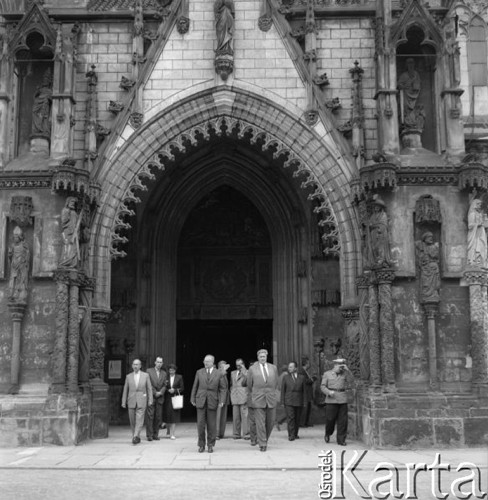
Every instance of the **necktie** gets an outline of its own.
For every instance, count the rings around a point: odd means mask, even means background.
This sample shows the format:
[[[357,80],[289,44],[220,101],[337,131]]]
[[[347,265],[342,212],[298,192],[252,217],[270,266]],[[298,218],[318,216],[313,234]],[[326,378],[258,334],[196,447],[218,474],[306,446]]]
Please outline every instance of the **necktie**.
[[[211,369],[207,368],[207,381],[210,377],[210,370]]]
[[[266,369],[264,364],[260,366],[262,366],[263,377],[266,384],[267,381],[267,374]]]

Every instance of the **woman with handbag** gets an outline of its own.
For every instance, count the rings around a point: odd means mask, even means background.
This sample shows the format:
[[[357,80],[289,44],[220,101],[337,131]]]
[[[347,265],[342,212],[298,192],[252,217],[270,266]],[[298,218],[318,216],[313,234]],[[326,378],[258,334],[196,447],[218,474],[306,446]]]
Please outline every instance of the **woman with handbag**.
[[[183,396],[182,396],[184,389],[183,377],[179,374],[176,373],[177,369],[176,365],[171,364],[167,367],[169,373],[166,384],[167,387],[163,410],[164,414],[164,421],[168,427],[168,431],[172,440],[176,439],[175,434],[175,427],[177,422],[180,422],[181,416],[181,409],[183,406]]]

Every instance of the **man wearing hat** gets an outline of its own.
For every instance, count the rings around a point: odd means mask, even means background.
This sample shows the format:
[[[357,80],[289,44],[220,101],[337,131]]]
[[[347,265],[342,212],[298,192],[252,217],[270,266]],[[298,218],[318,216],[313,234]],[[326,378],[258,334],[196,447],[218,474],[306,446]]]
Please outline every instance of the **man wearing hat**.
[[[321,384],[321,390],[326,396],[325,419],[326,417],[325,428],[325,442],[329,442],[330,437],[333,433],[337,422],[337,443],[342,446],[346,446],[346,440],[348,420],[348,409],[346,389],[353,382],[354,378],[346,364],[346,360],[342,358],[333,360],[334,365],[332,369],[324,373]]]

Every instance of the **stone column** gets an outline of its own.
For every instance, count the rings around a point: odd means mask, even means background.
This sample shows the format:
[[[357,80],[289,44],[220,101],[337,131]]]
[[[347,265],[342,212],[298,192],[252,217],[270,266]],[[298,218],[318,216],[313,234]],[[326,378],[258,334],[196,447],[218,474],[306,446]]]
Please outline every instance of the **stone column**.
[[[470,306],[471,339],[472,369],[472,381],[473,387],[477,392],[484,388],[488,388],[488,343],[487,326],[485,322],[488,305],[484,299],[486,298],[486,289],[488,281],[488,271],[481,269],[469,270],[464,273],[464,279],[469,286]]]
[[[53,376],[52,390],[56,393],[61,393],[65,392],[66,386],[66,368],[67,346],[68,319],[69,309],[69,271],[59,270],[55,272],[54,278],[57,284],[56,293],[56,319],[55,323],[56,327],[54,349],[52,358]]]
[[[361,380],[368,381],[370,377],[370,351],[368,327],[369,306],[368,301],[368,282],[367,277],[364,275],[357,278],[356,282],[359,292],[359,347],[360,369]]]
[[[12,327],[13,333],[12,340],[11,363],[11,385],[8,392],[10,394],[18,394],[19,390],[20,370],[20,357],[21,335],[21,325],[24,315],[26,303],[9,303],[8,305],[12,319]]]
[[[94,284],[94,280],[90,278],[85,277],[82,282],[80,289],[80,297],[82,312],[82,316],[80,326],[79,362],[79,369],[78,373],[79,383],[82,387],[87,388],[89,383],[90,373],[90,355],[91,333],[92,326],[91,319],[91,309]]]
[[[92,309],[91,314],[91,330],[90,353],[89,376],[90,380],[95,379],[103,380],[104,376],[105,344],[106,330],[105,325],[110,313],[108,310],[96,309]]]
[[[365,274],[368,279],[368,296],[369,314],[368,321],[369,343],[370,373],[370,380],[372,389],[375,391],[379,390],[381,383],[381,357],[380,334],[379,313],[378,292],[376,282],[376,276],[374,272],[366,272]]]
[[[431,302],[429,303],[424,303],[423,305],[427,316],[428,326],[429,357],[430,389],[433,391],[439,391],[440,387],[438,378],[437,363],[436,331],[436,319],[439,307],[439,302]]]
[[[91,395],[91,406],[90,437],[93,439],[100,439],[108,437],[110,416],[109,413],[109,404],[108,385],[103,382],[104,373],[105,343],[105,324],[109,317],[110,311],[98,309],[91,309],[91,334],[89,368]]]
[[[79,356],[80,330],[79,303],[79,286],[78,275],[71,280],[71,284],[69,290],[68,340],[67,345],[68,362],[67,365],[67,388],[70,393],[78,393],[78,378]]]
[[[380,312],[379,322],[381,349],[381,367],[382,381],[387,391],[392,392],[396,391],[395,384],[394,357],[394,336],[393,313],[392,296],[391,285],[395,277],[395,273],[392,269],[376,270],[376,274],[378,281],[378,288]]]

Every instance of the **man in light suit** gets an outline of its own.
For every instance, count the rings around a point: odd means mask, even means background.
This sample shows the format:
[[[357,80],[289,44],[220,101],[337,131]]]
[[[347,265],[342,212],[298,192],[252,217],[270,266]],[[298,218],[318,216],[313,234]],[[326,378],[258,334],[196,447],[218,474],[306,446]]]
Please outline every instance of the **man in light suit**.
[[[297,363],[293,361],[288,364],[288,373],[283,377],[281,387],[281,402],[284,406],[286,411],[288,431],[288,438],[291,442],[299,438],[298,433],[301,414],[304,402],[305,380],[304,376],[297,373]]]
[[[141,360],[135,359],[132,364],[133,373],[127,374],[122,397],[122,408],[128,408],[130,422],[132,433],[132,443],[136,444],[140,443],[140,433],[143,426],[146,407],[153,404],[153,397],[151,385],[149,377],[147,373],[141,371]]]
[[[146,371],[150,379],[154,404],[147,406],[146,413],[146,435],[148,441],[159,440],[159,428],[162,422],[164,397],[166,389],[167,373],[162,369],[163,363],[163,358],[159,355],[155,360],[155,364],[154,368],[150,368]]]
[[[264,452],[267,450],[267,443],[274,425],[278,398],[278,371],[276,366],[267,362],[268,350],[262,349],[257,352],[258,362],[251,366],[248,371],[247,378],[247,387],[251,394],[251,399],[254,410],[258,443],[261,451]]]
[[[214,366],[215,358],[211,354],[204,357],[204,368],[197,370],[190,398],[191,404],[197,408],[198,449],[199,453],[204,452],[206,441],[208,446],[208,452],[212,454],[216,439],[216,415],[218,406],[223,407],[226,394],[226,390],[221,371]]]
[[[245,367],[244,362],[240,357],[236,361],[236,370],[231,372],[231,384],[230,395],[233,411],[233,439],[241,439],[243,436],[245,440],[250,440],[248,424],[247,387],[246,389],[247,379],[247,371]],[[242,430],[242,437],[241,434],[241,428]]]

